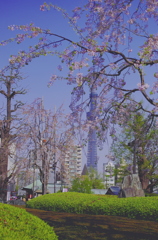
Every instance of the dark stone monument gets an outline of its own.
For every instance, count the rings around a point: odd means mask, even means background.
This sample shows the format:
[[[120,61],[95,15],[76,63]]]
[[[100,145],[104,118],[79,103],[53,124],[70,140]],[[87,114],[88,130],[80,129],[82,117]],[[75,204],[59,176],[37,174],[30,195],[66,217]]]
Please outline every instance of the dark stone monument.
[[[120,195],[120,197],[144,197],[145,195],[143,190],[142,187],[138,174],[130,174],[132,175],[125,176],[122,184],[122,189]]]

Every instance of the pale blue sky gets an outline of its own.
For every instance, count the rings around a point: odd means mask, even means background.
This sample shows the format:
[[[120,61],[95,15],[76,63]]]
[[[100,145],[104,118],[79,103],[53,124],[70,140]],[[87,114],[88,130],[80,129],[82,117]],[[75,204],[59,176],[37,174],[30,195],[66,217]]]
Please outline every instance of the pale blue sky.
[[[60,13],[52,9],[51,11],[44,12],[40,11],[40,6],[45,2],[42,0],[2,0],[0,3],[0,14],[1,18],[0,25],[0,41],[2,41],[13,37],[19,32],[8,30],[8,26],[13,25],[23,25],[28,24],[33,22],[35,25],[40,27],[44,29],[51,29],[51,31],[64,36],[73,38],[73,40],[77,40],[76,36],[73,31],[70,27],[66,19],[64,19]],[[34,59],[28,66],[21,69],[21,71],[26,78],[21,82],[21,86],[28,90],[28,93],[21,98],[24,102],[28,104],[34,101],[35,98],[44,98],[44,104],[46,109],[54,109],[55,105],[57,109],[62,103],[64,108],[66,113],[70,113],[69,105],[70,103],[72,86],[67,85],[65,81],[59,81],[49,88],[48,89],[47,85],[52,74],[57,74],[56,66],[61,63],[58,58],[50,56],[45,57],[41,56],[42,57]],[[8,60],[11,55],[17,54],[19,50],[27,50],[29,46],[33,45],[37,40],[31,39],[33,40],[26,40],[21,44],[17,44],[14,42],[8,45],[4,46],[0,46],[0,69],[8,65]],[[75,7],[85,2],[84,0],[51,0],[52,3],[66,9],[69,12]],[[0,106],[5,106],[5,100],[0,96],[1,103]],[[84,162],[85,164],[86,159],[83,152]],[[100,165],[102,169],[102,164],[100,161]]]
[[[13,25],[28,24],[32,22],[36,25],[46,29],[50,29],[54,32],[69,36],[74,32],[70,28],[67,22],[63,18],[58,11],[42,12],[40,10],[40,6],[44,2],[41,0],[34,0],[36,1],[28,0],[8,0],[0,2],[0,14],[1,18],[0,27],[0,41],[7,39],[14,36],[18,32],[13,32],[7,29],[8,26]],[[28,89],[28,93],[26,96],[28,102],[30,102],[37,97],[43,97],[45,101],[46,107],[51,108],[52,105],[59,105],[63,103],[65,104],[65,108],[68,106],[70,98],[69,93],[72,88],[61,82],[56,83],[54,87],[48,88],[47,85],[52,74],[56,74],[56,68],[58,59],[50,56],[46,57],[41,57],[32,61],[32,63],[24,68],[22,70],[23,75],[27,77],[23,82],[23,86]],[[35,40],[27,40],[27,41],[19,45],[15,43],[10,44],[4,47],[0,47],[0,53],[2,57],[0,59],[0,68],[2,68],[8,64],[8,60],[11,54],[16,54],[20,50],[26,49],[30,46],[34,44]],[[62,7],[69,7],[73,8],[75,6],[74,1],[68,0],[69,1],[57,0],[51,2],[55,4],[60,3]],[[79,1],[75,1],[76,3]],[[67,4],[64,3],[67,2]]]

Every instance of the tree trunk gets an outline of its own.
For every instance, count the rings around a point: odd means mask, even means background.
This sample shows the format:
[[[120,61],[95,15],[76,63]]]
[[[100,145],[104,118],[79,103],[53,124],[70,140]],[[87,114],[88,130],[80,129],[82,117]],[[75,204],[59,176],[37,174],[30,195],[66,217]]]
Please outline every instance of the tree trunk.
[[[138,171],[141,184],[142,184],[142,188],[143,190],[147,189],[147,188],[149,184],[149,179],[147,177],[147,172],[144,170],[139,169],[139,171]]]
[[[148,193],[153,193],[153,189],[155,185],[155,182],[151,182],[147,187],[145,191]]]
[[[4,153],[4,148],[3,150],[1,147],[1,149],[3,152],[1,152],[0,159],[0,198],[4,201],[8,200],[7,199],[7,173],[8,162],[8,158],[7,154]]]
[[[47,162],[45,161],[47,161],[46,157],[47,157],[45,152],[44,151],[42,158],[42,170],[43,174],[42,189],[42,195],[45,195],[47,192],[48,176],[46,175],[48,175],[47,170]]]

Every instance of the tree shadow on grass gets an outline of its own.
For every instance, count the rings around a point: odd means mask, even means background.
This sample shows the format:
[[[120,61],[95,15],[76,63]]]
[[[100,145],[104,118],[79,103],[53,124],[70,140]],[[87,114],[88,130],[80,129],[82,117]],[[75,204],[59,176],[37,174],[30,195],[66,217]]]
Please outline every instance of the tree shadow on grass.
[[[122,240],[153,240],[157,239],[158,233],[158,223],[150,221],[136,220],[120,217],[99,215],[77,214],[65,213],[55,212],[33,209],[26,208],[27,211],[37,216],[49,224],[49,225],[54,227],[55,232],[59,238],[59,240],[100,240],[113,240],[117,239]]]

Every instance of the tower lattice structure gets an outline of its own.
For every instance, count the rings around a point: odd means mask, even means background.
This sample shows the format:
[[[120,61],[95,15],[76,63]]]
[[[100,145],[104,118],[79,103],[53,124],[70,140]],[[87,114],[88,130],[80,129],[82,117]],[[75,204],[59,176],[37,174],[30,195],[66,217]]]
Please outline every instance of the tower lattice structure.
[[[96,130],[94,128],[90,127],[89,129],[88,138],[88,144],[87,161],[87,168],[93,167],[92,168],[96,170],[97,170],[97,143]],[[97,98],[98,96],[93,90],[90,95],[90,110],[91,111],[87,112],[87,119],[91,121],[94,121],[96,117],[96,113],[95,113],[97,102]]]

